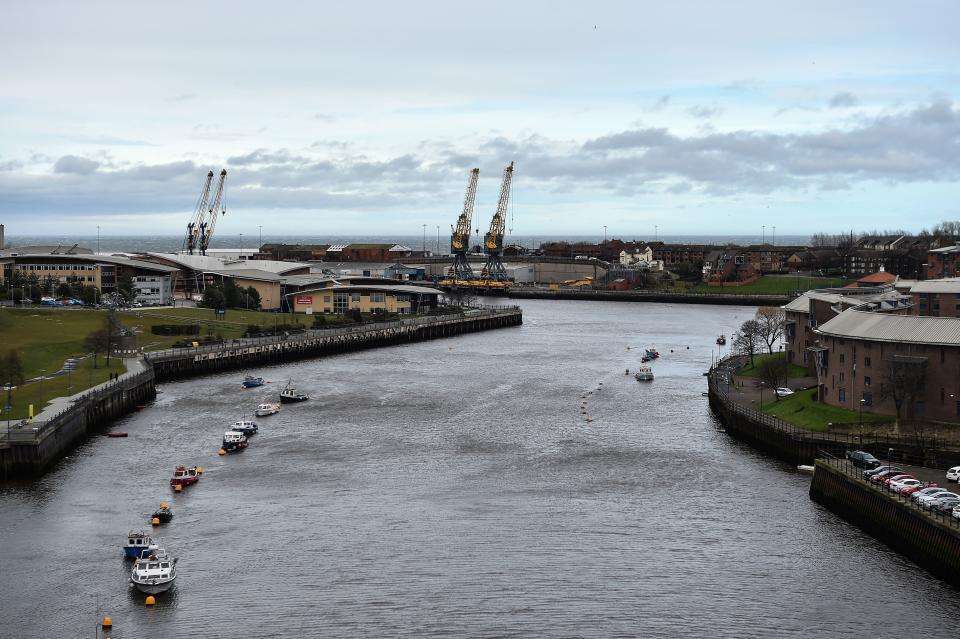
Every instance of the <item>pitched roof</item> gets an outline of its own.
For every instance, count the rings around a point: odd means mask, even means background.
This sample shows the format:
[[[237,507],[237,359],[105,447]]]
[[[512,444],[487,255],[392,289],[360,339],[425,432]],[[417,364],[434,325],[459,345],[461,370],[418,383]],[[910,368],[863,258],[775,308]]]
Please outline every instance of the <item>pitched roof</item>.
[[[882,284],[896,282],[897,276],[891,273],[883,271],[879,271],[862,277],[857,280],[858,283],[875,284]]]
[[[910,289],[910,293],[960,293],[960,278],[945,278],[943,279],[920,281],[913,285]]]
[[[954,346],[960,345],[960,318],[919,316],[869,312],[856,309],[849,309],[821,325],[815,332],[822,335],[866,340]]]

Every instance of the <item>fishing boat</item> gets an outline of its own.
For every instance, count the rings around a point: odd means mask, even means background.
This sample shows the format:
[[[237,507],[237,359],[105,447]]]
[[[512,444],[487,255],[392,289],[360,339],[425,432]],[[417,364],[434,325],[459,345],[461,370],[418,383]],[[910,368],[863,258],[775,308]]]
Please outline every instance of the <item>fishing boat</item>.
[[[652,368],[645,366],[641,366],[637,371],[634,376],[637,381],[654,381],[654,374]]]
[[[136,559],[131,570],[130,582],[140,591],[147,594],[158,594],[167,590],[172,586],[177,574],[177,558],[172,557],[163,549],[155,546],[146,557]]]
[[[248,444],[246,436],[242,432],[232,431],[226,431],[223,436],[222,449],[227,452],[238,452],[246,448]]]
[[[658,358],[661,355],[653,348],[645,349],[645,356],[650,360]]]
[[[146,555],[151,548],[156,548],[151,536],[142,531],[129,531],[127,538],[127,543],[123,546],[126,558],[138,558]]]
[[[278,413],[280,410],[280,404],[262,403],[264,404],[259,404],[255,412],[255,416],[262,417],[272,415]]]
[[[196,466],[192,467],[178,466],[175,470],[174,475],[170,481],[170,485],[174,487],[178,485],[186,487],[199,481],[200,475]]]
[[[159,508],[153,513],[152,518],[158,519],[160,523],[169,523],[173,517],[173,513],[166,502],[161,502]]]
[[[724,334],[722,334],[717,338],[716,343],[719,345],[725,345],[726,343],[726,338]]]
[[[265,383],[262,377],[255,377],[250,375],[246,375],[242,383],[245,388],[252,388],[261,386]]]
[[[242,419],[237,421],[231,426],[231,430],[241,433],[246,436],[257,434],[258,430],[258,425],[250,420]]]
[[[281,403],[293,403],[305,401],[310,398],[306,395],[297,391],[295,387],[294,388],[289,380],[287,384],[280,394]]]

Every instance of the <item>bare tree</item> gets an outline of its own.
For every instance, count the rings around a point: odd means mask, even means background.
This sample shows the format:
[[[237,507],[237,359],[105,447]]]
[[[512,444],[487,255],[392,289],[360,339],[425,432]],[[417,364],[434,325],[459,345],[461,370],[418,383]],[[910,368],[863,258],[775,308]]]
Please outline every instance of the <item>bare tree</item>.
[[[782,338],[785,325],[785,312],[782,308],[776,307],[762,307],[757,310],[754,318],[757,322],[758,334],[760,339],[766,346],[769,353],[773,354],[773,346]]]
[[[84,341],[84,346],[94,354],[94,368],[98,368],[97,361],[97,356],[100,352],[104,352],[109,349],[110,339],[108,332],[106,328],[100,328],[87,335]]]
[[[751,365],[754,365],[754,357],[758,348],[762,342],[759,335],[759,326],[756,320],[752,319],[744,322],[738,331],[734,336],[732,346],[733,350],[740,354],[749,355]]]
[[[917,397],[921,397],[925,389],[926,379],[927,359],[923,357],[895,355],[884,361],[885,377],[880,389],[880,396],[885,399],[892,399],[895,404],[898,423],[901,417],[903,405],[907,403],[908,407],[913,405]]]
[[[757,367],[757,372],[759,379],[769,387],[775,389],[782,387],[786,383],[787,369],[787,363],[785,359],[772,357],[764,360]],[[776,392],[774,394],[778,402],[780,398]]]

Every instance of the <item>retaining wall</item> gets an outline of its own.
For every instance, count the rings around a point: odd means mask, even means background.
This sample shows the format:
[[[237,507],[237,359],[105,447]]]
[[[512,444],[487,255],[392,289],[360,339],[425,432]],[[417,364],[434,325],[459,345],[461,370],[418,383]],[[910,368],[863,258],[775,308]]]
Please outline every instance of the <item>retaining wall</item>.
[[[788,296],[768,295],[689,293],[672,293],[649,291],[615,291],[593,290],[535,289],[511,287],[505,294],[508,298],[521,299],[595,300],[605,301],[657,302],[726,305],[763,306],[779,306],[789,303],[792,298]]]

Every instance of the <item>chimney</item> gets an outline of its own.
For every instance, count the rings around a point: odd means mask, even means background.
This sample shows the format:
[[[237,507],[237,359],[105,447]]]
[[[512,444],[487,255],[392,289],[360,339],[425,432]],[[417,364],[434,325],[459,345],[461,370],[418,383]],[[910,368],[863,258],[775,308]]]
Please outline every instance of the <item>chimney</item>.
[[[0,250],[4,249],[5,247],[4,236],[4,225],[0,223]]]

